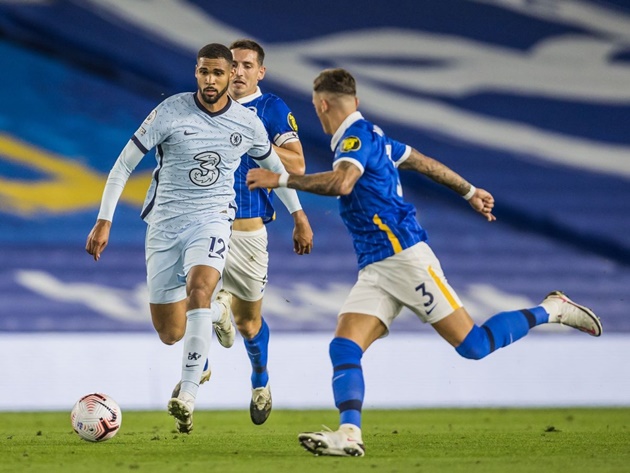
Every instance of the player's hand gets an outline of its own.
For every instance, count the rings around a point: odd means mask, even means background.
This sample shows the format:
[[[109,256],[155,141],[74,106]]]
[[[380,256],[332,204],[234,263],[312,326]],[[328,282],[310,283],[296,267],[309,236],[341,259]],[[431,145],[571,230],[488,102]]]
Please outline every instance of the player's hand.
[[[492,213],[494,206],[494,198],[490,193],[483,189],[477,188],[473,197],[469,200],[469,204],[473,207],[473,209],[482,214],[487,220],[489,222],[495,221],[496,217]]]
[[[310,254],[313,246],[313,233],[307,217],[303,210],[298,210],[292,214],[294,219],[294,229],[293,234],[294,248],[294,252],[299,255]]]
[[[278,181],[280,176],[281,175],[265,169],[259,168],[253,168],[248,171],[246,178],[246,183],[250,191],[257,188],[269,188],[273,189],[278,187]]]
[[[86,251],[93,256],[94,260],[98,261],[102,252],[103,252],[108,243],[111,225],[110,221],[99,219],[94,226],[88,236],[86,244]]]

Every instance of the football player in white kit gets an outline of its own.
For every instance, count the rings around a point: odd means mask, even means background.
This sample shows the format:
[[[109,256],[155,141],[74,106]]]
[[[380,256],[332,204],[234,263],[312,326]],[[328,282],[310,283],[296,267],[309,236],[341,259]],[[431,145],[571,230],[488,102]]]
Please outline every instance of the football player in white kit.
[[[178,430],[183,433],[191,432],[193,426],[192,417],[197,392],[208,351],[213,327],[222,346],[229,347],[234,343],[235,330],[229,316],[229,300],[215,299],[228,251],[231,228],[235,213],[234,175],[243,154],[248,154],[263,167],[278,172],[284,172],[284,167],[270,144],[266,130],[256,114],[231,99],[227,93],[228,85],[235,72],[231,50],[221,44],[211,43],[198,50],[195,74],[199,90],[171,96],[158,105],[147,117],[121,152],[108,177],[96,223],[87,238],[86,251],[98,261],[108,242],[115,207],[130,175],[145,154],[155,146],[157,163],[141,214],[147,225],[145,249],[150,308],[153,324],[161,340],[170,345],[184,338],[180,392],[168,402],[169,413],[175,417]],[[276,193],[291,213],[301,209],[296,191]],[[296,246],[310,246],[312,241],[297,241]]]

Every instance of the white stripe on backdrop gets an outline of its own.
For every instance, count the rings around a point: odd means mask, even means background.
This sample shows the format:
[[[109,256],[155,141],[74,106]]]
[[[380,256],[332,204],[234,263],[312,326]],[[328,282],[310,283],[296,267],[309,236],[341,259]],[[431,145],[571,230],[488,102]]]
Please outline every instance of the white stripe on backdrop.
[[[630,336],[605,334],[599,340],[577,333],[561,334],[535,334],[480,361],[463,360],[435,334],[393,335],[375,343],[363,358],[366,386],[365,408],[512,406],[628,406],[630,400]],[[91,392],[104,392],[116,399],[123,409],[164,409],[173,386],[179,378],[182,345],[164,346],[154,334],[5,334],[0,335],[0,410],[69,410],[77,398]],[[270,361],[271,384],[275,408],[334,408],[330,384],[331,370],[328,354],[329,334],[285,334],[272,334]],[[210,352],[213,375],[210,383],[200,387],[197,408],[202,409],[248,409],[250,392],[248,363],[241,338],[237,338],[234,348],[224,349],[214,340]]]

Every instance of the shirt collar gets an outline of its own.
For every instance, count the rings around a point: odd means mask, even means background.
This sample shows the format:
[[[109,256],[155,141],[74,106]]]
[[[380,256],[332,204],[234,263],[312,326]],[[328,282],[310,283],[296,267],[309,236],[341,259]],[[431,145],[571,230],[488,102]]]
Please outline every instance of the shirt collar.
[[[241,104],[248,103],[253,100],[263,95],[262,94],[262,93],[259,86],[256,86],[256,91],[252,94],[241,98],[236,101]]]
[[[222,114],[226,112],[231,106],[234,100],[227,94],[227,101],[226,105],[222,109],[215,112],[210,111],[198,100],[197,93],[193,92],[194,101],[198,108],[204,113],[210,116],[214,117]]]
[[[332,151],[335,151],[339,141],[345,132],[351,125],[360,120],[364,118],[359,111],[355,111],[346,117],[337,130],[334,134],[331,140],[331,147]]]

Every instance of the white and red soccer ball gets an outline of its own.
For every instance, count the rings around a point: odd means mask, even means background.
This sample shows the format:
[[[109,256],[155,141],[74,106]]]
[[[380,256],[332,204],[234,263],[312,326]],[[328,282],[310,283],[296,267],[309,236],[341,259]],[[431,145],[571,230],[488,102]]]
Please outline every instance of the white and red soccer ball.
[[[82,439],[93,442],[98,442],[107,440],[115,436],[120,428],[122,421],[122,413],[118,404],[110,396],[100,393],[93,393],[82,397],[75,404],[71,412],[71,420],[72,426],[75,431]]]

